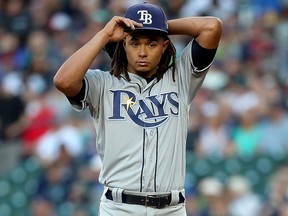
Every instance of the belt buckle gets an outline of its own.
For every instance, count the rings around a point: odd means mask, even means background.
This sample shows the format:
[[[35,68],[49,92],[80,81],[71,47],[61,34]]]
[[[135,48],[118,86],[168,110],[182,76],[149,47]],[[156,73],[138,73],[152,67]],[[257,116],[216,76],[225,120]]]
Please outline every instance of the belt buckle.
[[[161,196],[157,195],[147,195],[145,198],[145,206],[151,207],[159,209],[166,207],[166,203],[161,203]]]

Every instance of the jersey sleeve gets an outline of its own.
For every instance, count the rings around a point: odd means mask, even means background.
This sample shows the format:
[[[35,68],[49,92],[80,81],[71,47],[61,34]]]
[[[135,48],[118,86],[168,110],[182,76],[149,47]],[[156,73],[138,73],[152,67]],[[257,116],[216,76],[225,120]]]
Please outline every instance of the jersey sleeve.
[[[186,105],[189,105],[192,101],[201,86],[210,67],[213,62],[215,53],[209,62],[205,61],[206,66],[202,67],[197,67],[199,64],[198,60],[202,58],[207,58],[205,51],[201,50],[201,47],[193,45],[193,43],[198,43],[193,39],[183,50],[176,64],[178,81],[179,81],[179,93],[180,97]],[[202,61],[200,65],[203,65]]]
[[[68,99],[74,110],[80,112],[87,108],[88,106],[91,116],[95,116],[98,112],[97,111],[99,107],[100,99],[101,95],[103,91],[104,80],[100,73],[104,73],[105,72],[98,70],[88,70],[83,80],[83,89],[79,92],[82,92],[79,100],[79,96],[77,96],[73,98],[68,98]]]

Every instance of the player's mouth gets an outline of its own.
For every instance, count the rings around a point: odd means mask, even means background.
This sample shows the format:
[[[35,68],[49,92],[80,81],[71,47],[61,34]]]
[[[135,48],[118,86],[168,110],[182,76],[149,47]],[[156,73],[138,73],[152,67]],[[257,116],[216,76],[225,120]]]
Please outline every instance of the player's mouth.
[[[141,67],[145,67],[149,66],[149,62],[145,61],[137,61],[136,64]]]

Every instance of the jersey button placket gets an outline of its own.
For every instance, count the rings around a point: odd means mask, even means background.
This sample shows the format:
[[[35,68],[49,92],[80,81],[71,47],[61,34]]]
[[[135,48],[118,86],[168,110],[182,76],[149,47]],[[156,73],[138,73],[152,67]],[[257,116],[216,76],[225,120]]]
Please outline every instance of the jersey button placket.
[[[147,129],[147,134],[150,138],[151,137],[154,135],[155,131],[155,129]]]

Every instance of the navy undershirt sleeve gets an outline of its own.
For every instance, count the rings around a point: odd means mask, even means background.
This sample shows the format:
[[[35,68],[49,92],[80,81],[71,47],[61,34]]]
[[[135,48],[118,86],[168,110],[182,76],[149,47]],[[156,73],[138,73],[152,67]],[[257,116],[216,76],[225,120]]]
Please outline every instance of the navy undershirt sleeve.
[[[82,86],[78,94],[72,97],[68,97],[67,95],[67,99],[71,102],[71,101],[74,102],[80,102],[84,100],[85,94],[85,89],[86,87],[84,79],[82,82]]]
[[[197,69],[197,70],[201,70],[206,68],[206,67],[210,65],[214,58],[217,50],[217,48],[213,49],[208,49],[204,48],[195,40],[193,40],[192,48],[191,50],[192,54],[193,64]]]

